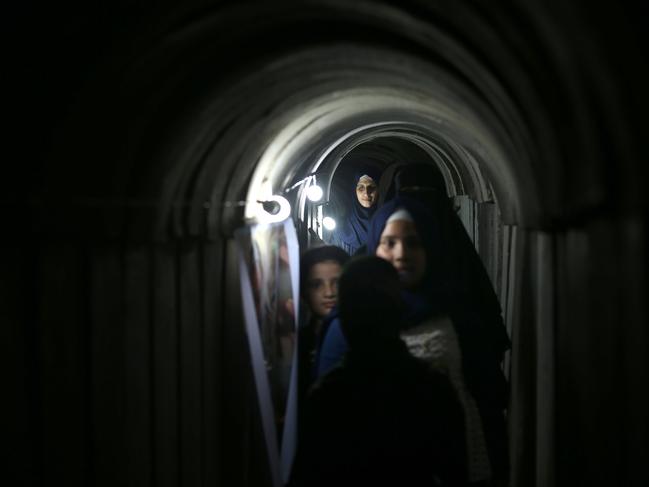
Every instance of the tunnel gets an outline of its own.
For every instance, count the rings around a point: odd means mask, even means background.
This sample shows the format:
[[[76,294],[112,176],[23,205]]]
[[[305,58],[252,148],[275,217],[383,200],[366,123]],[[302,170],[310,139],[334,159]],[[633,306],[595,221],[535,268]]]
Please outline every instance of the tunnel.
[[[337,0],[241,2],[195,0],[181,3],[135,1],[81,7],[68,2],[54,6],[34,2],[12,7],[6,29],[10,88],[6,92],[9,120],[3,213],[8,236],[3,241],[2,310],[9,374],[4,418],[11,448],[7,475],[14,485],[215,485],[278,486],[276,465],[269,461],[241,300],[236,233],[270,215],[261,203],[281,196],[301,244],[320,234],[324,207],[307,201],[306,189],[317,182],[331,202],[337,179],[357,159],[374,159],[387,169],[410,163],[428,164],[437,169],[494,286],[513,347],[502,364],[511,389],[507,416],[512,486],[649,485],[646,461],[649,450],[649,333],[647,329],[647,174],[646,141],[649,73],[645,50],[647,10],[640,2],[492,2],[429,0],[343,2]]]

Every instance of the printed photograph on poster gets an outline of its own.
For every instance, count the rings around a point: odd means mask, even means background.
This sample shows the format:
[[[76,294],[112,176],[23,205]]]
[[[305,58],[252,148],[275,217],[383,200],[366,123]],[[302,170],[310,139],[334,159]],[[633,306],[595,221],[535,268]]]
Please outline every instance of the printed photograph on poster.
[[[237,236],[241,258],[241,278],[244,306],[252,309],[244,309],[256,376],[258,393],[262,412],[272,424],[266,425],[267,436],[276,438],[268,440],[281,454],[282,471],[290,469],[295,441],[295,428],[297,373],[297,332],[296,319],[298,308],[299,250],[293,222],[289,220],[281,223],[257,225],[241,230]]]

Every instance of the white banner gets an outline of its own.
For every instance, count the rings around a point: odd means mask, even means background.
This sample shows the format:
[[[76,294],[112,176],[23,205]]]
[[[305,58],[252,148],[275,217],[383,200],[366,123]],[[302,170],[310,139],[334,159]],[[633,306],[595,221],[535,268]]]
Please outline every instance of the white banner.
[[[288,482],[295,454],[297,435],[297,325],[299,294],[299,247],[293,221],[289,219],[280,223],[255,225],[238,231],[239,265],[243,311],[263,429],[274,486],[279,487]]]

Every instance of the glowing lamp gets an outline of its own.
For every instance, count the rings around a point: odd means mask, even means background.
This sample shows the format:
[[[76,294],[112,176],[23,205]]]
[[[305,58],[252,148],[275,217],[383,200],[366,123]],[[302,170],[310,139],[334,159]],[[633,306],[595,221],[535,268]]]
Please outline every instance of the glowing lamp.
[[[322,199],[323,195],[323,190],[320,186],[316,185],[312,185],[307,188],[307,197],[310,201],[315,202],[316,202]]]
[[[336,227],[336,221],[331,217],[327,216],[323,218],[322,223],[325,229],[329,230],[330,231],[334,230]]]

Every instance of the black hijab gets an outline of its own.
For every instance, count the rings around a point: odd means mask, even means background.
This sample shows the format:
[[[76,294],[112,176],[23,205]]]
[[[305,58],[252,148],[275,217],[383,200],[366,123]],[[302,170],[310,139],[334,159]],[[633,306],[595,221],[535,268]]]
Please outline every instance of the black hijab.
[[[411,198],[400,196],[384,204],[375,214],[370,222],[366,244],[368,255],[375,255],[378,247],[381,235],[390,216],[400,209],[406,210],[410,215],[426,252],[426,270],[422,282],[414,292],[403,291],[406,301],[411,310],[412,320],[420,319],[422,314],[434,314],[447,313],[454,307],[468,305],[463,302],[464,295],[459,284],[449,276],[443,273],[441,263],[443,259],[439,230],[427,208]]]
[[[400,196],[384,204],[376,213],[369,224],[367,243],[367,254],[375,255],[382,233],[389,217],[399,209],[404,209],[410,214],[426,252],[427,268],[422,282],[414,292],[404,291],[404,298],[409,309],[404,326],[415,326],[428,316],[448,314],[452,319],[464,352],[465,360],[477,365],[485,360],[499,365],[503,353],[509,346],[509,340],[503,325],[496,326],[480,312],[480,308],[466,291],[461,279],[461,274],[447,272],[443,262],[445,258],[440,236],[439,228],[425,205],[414,199],[404,196]]]
[[[428,164],[415,164],[402,167],[395,177],[397,193],[419,202],[430,211],[430,218],[435,221],[440,237],[439,246],[444,258],[440,261],[443,273],[462,285],[467,300],[491,332],[495,353],[501,354],[512,346],[506,332],[499,299],[495,292],[491,280],[475,247],[453,207],[447,195],[444,180],[439,170]]]
[[[508,395],[508,386],[500,366],[504,351],[511,345],[502,321],[493,320],[490,313],[485,313],[484,308],[473,293],[467,292],[463,280],[468,275],[455,271],[449,271],[449,266],[444,264],[449,257],[447,248],[442,242],[440,227],[426,206],[421,202],[405,196],[398,196],[381,207],[371,220],[368,231],[367,252],[374,255],[388,219],[396,210],[405,209],[412,218],[426,251],[427,269],[422,282],[416,292],[403,291],[408,311],[403,325],[415,326],[434,314],[447,314],[452,320],[462,351],[463,371],[469,389],[477,401],[482,419],[492,466],[498,477],[506,477],[508,456],[503,411],[507,407]]]

